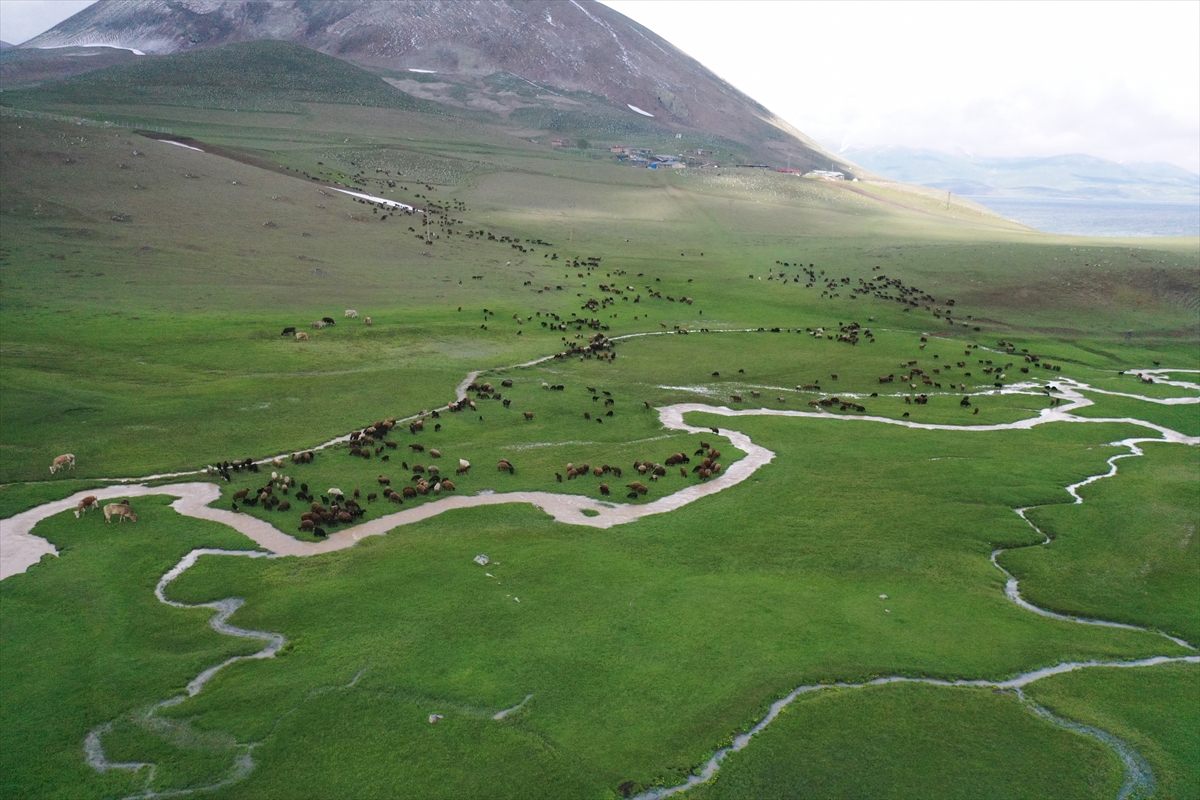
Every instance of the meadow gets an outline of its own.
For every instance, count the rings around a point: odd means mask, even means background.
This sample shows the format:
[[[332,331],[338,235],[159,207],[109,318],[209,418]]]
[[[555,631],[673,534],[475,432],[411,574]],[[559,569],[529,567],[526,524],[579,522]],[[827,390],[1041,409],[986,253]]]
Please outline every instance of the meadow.
[[[647,503],[700,480],[672,469],[636,500],[624,497],[635,463],[714,446],[727,466],[743,456],[723,437],[664,431],[655,408],[679,402],[808,412],[823,397],[852,398],[867,411],[828,405],[818,418],[687,414],[689,425],[736,429],[776,456],[745,481],[672,512],[605,529],[561,524],[526,504],[453,510],[327,555],[270,559],[206,555],[165,589],[172,601],[246,600],[231,623],[287,637],[277,657],[228,665],[197,695],[146,718],[149,705],[176,695],[201,670],[260,645],[211,631],[206,610],[169,608],[153,596],[158,578],[195,547],[253,550],[255,543],[225,526],[179,515],[162,495],[136,499],[137,524],[106,525],[100,515],[55,514],[34,529],[60,551],[1,583],[0,790],[5,796],[102,797],[214,787],[215,797],[619,797],[679,783],[796,686],[892,676],[998,680],[1062,662],[1193,655],[1154,631],[1198,642],[1197,455],[1187,444],[1151,444],[1072,500],[1062,487],[1107,471],[1114,441],[1158,434],[1129,422],[1051,423],[1024,430],[916,430],[848,416],[976,427],[1017,421],[1051,408],[1056,381],[1155,399],[1195,396],[1194,390],[1138,380],[1137,369],[1200,370],[1200,249],[1195,241],[1109,241],[1050,236],[894,186],[836,184],[744,169],[656,174],[530,141],[483,117],[451,116],[361,90],[364,104],[330,105],[326,82],[260,111],[185,93],[173,104],[92,79],[89,92],[24,93],[9,102],[41,116],[0,115],[0,369],[0,517],[104,483],[284,454],[283,472],[321,492],[409,484],[412,464],[472,467],[455,481],[460,494],[530,490],[599,496],[599,482],[614,483],[612,502]],[[1125,772],[1112,749],[1039,718],[1011,692],[892,684],[806,694],[690,796],[1115,797]],[[1059,716],[1111,731],[1149,761],[1159,798],[1196,794],[1197,664],[1078,671],[1029,684],[1024,693]],[[1196,437],[1200,409],[1087,390],[1078,417],[1141,419]],[[418,435],[399,425],[370,460],[333,445],[302,466],[285,457],[386,419],[441,409]],[[1056,612],[1126,622],[1147,632],[1041,618],[1007,600],[994,549],[1029,601]],[[68,124],[52,114],[164,126],[208,153],[184,149],[118,126]],[[470,371],[503,393],[458,413],[443,410]],[[102,725],[107,758],[157,766],[98,772],[85,761],[83,739]],[[908,303],[849,291],[882,275],[932,299]],[[518,366],[584,344],[598,332],[612,340],[615,359],[564,357]],[[387,197],[434,213],[390,213],[334,191],[338,186]],[[568,462],[621,466],[625,478],[556,479]],[[298,538],[299,505],[289,513],[242,508]],[[234,472],[215,507],[267,476]],[[49,476],[52,457],[75,452],[75,472]],[[838,341],[853,321],[872,335]],[[364,502],[368,520],[397,508]],[[279,334],[288,325],[310,334],[310,342]]]

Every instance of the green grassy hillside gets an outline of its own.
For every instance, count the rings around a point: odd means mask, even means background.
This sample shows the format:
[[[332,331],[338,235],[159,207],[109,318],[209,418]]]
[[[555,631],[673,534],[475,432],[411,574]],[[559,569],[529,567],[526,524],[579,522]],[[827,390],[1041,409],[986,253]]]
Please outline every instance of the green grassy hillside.
[[[364,71],[345,62],[290,42],[254,41],[160,57],[152,56],[81,75],[33,91],[5,93],[5,103],[21,105],[29,100],[104,107],[142,103],[250,111],[298,112],[302,103],[339,103],[409,110],[423,104]]]

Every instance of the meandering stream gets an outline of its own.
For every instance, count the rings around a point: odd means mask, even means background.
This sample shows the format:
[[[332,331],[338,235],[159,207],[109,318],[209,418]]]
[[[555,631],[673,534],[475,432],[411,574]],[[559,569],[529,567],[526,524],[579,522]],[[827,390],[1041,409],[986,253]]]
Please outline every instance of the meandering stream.
[[[208,506],[221,496],[219,486],[202,481],[151,487],[144,483],[86,490],[0,521],[0,580],[23,571],[55,548],[30,532],[43,519],[73,508],[81,498],[91,493],[102,499],[163,494],[179,498],[171,504],[178,513],[230,525],[264,549],[259,551],[193,550],[161,578],[154,592],[161,602],[180,608],[206,607],[216,611],[209,624],[221,634],[263,640],[264,647],[252,655],[234,657],[203,671],[187,685],[186,693],[159,702],[145,711],[145,721],[154,718],[158,710],[178,704],[199,693],[216,672],[239,660],[271,658],[286,643],[283,634],[238,628],[227,621],[244,601],[231,598],[193,606],[169,600],[164,589],[203,555],[253,557],[310,556],[351,547],[360,540],[458,508],[509,503],[530,503],[562,523],[607,528],[676,509],[741,483],[776,455],[737,431],[719,427],[719,433],[746,454],[713,479],[643,505],[612,503],[586,497],[532,491],[453,496],[384,516],[332,534],[323,542],[302,542],[253,517]],[[1153,794],[1153,775],[1143,758],[1120,739],[1098,729],[1057,717],[1025,698],[1022,689],[1038,679],[1079,669],[1142,667],[1168,663],[1200,663],[1200,655],[1160,656],[1132,661],[1067,662],[1020,674],[1005,681],[931,679],[889,675],[869,682],[803,685],[774,703],[767,715],[728,747],[718,750],[701,769],[677,786],[652,789],[638,797],[653,800],[679,793],[713,778],[728,754],[742,749],[800,695],[830,688],[852,689],[907,681],[943,687],[981,687],[1015,691],[1039,717],[1097,740],[1116,751],[1127,771],[1120,799],[1136,790]],[[1096,389],[1071,379],[1056,379],[1064,403],[1042,410],[1037,416],[1013,422],[987,425],[958,425],[919,423],[876,416],[845,416],[822,412],[778,409],[735,409],[698,403],[681,403],[657,409],[664,429],[709,434],[710,428],[690,426],[683,420],[686,413],[705,413],[728,417],[764,415],[896,425],[919,430],[983,431],[1024,430],[1046,423],[1127,423],[1156,431],[1158,438],[1132,438],[1110,443],[1130,450],[1107,459],[1109,469],[1065,488],[1077,504],[1083,501],[1077,489],[1094,481],[1117,474],[1117,459],[1142,455],[1141,442],[1166,442],[1197,446],[1200,439],[1136,418],[1088,418],[1070,413],[1093,403],[1083,393],[1090,390],[1164,404],[1200,403],[1200,397],[1150,398]],[[104,753],[102,738],[113,726],[112,721],[93,728],[84,742],[85,758],[98,771],[150,769],[141,798],[176,795],[218,788],[241,779],[253,769],[252,745],[243,745],[231,772],[217,784],[156,794],[151,788],[153,764],[109,762]],[[1059,621],[1133,629],[1162,635],[1180,647],[1196,650],[1190,643],[1156,630],[1123,623],[1063,615],[1036,607],[1021,597],[1016,579],[996,561],[1003,548],[992,552],[991,561],[1006,577],[1005,597],[1024,609]],[[1016,384],[996,392],[1042,394],[1040,383]],[[459,399],[480,372],[471,372],[456,390]],[[1168,385],[1200,391],[1200,385],[1181,381],[1159,380]],[[1142,370],[1147,375],[1193,372],[1189,370]],[[520,708],[532,695],[514,707],[495,714],[498,720]],[[1013,510],[1032,526],[1025,507]],[[530,366],[551,359],[552,355],[517,366]],[[320,445],[324,447],[348,440],[348,435]],[[175,476],[149,476],[141,482]],[[187,725],[164,720],[163,725]]]

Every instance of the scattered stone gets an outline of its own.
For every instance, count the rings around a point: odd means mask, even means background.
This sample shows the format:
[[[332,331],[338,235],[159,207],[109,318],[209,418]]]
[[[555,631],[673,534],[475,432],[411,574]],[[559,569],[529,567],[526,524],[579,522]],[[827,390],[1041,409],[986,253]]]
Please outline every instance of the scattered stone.
[[[434,714],[429,715],[429,724],[435,724],[444,718],[444,716],[440,714]]]
[[[885,594],[880,594],[879,597],[879,599],[884,600],[888,599],[888,596]]]
[[[482,566],[486,566],[489,562],[489,558],[484,554],[480,554],[473,558],[474,562]]]

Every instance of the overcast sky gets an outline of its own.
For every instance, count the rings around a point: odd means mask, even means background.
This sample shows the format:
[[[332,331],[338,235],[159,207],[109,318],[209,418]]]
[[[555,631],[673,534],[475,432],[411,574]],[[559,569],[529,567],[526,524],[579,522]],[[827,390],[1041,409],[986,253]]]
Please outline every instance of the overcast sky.
[[[655,0],[602,0],[605,4],[647,26],[794,125],[836,151],[844,146],[900,145],[994,156],[1038,156],[1085,153],[1118,161],[1167,161],[1200,172],[1200,2],[1165,2],[763,2],[759,0],[684,2]]]
[[[1200,173],[1200,2],[846,2],[784,2],[780,0],[603,0],[606,4],[650,28],[803,131],[835,150],[848,146],[901,145],[992,156],[1038,156],[1080,152],[1118,161],[1167,161]],[[92,0],[0,0],[0,40],[20,43],[91,4]]]

